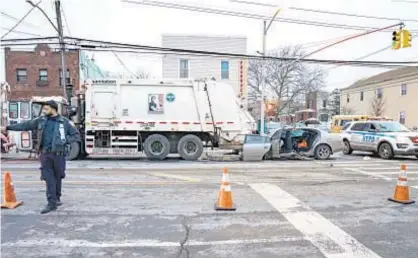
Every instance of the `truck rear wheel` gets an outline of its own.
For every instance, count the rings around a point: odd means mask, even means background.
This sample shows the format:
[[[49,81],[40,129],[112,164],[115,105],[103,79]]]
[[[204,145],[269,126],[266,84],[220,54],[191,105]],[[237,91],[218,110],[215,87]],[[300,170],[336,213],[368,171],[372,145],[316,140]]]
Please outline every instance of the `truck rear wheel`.
[[[183,136],[180,140],[178,144],[178,152],[183,159],[185,160],[194,161],[199,159],[203,152],[203,144],[200,138],[195,135],[191,134],[190,134]]]
[[[153,160],[164,160],[168,155],[170,151],[170,144],[168,140],[164,135],[158,134],[155,134],[151,135],[145,140],[144,145],[144,151],[148,159]]]

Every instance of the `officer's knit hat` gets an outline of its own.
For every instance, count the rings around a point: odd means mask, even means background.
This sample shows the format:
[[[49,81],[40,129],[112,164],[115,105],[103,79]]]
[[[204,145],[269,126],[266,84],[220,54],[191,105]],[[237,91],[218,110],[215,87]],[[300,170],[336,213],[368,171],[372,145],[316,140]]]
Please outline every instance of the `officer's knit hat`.
[[[46,101],[45,105],[47,105],[56,110],[57,112],[58,110],[58,104],[53,100],[49,100],[47,101]]]

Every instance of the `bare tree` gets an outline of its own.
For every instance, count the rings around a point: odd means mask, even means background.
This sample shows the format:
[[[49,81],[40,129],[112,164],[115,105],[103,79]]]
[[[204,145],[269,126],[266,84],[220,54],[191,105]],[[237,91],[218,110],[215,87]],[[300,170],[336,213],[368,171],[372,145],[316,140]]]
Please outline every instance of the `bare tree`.
[[[355,114],[355,110],[349,107],[345,106],[343,108],[342,106],[339,114],[344,115],[351,115]]]
[[[141,69],[138,69],[135,73],[129,74],[119,72],[113,73],[109,72],[107,75],[107,77],[117,79],[147,79],[150,77],[149,73],[148,73]]]
[[[263,79],[262,70],[264,66],[266,77],[266,87],[265,91],[267,95],[272,95],[281,102],[277,109],[277,114],[279,114],[285,109],[291,109],[292,103],[298,102],[300,98],[309,92],[318,90],[323,87],[324,83],[325,74],[324,70],[306,64],[293,59],[302,57],[304,54],[299,47],[288,47],[272,51],[267,54],[271,56],[282,58],[282,60],[250,60],[248,72],[249,100],[254,101],[260,99]]]
[[[371,103],[372,115],[377,116],[382,116],[384,115],[385,107],[385,100],[382,95],[378,96],[380,95],[376,92],[375,92],[373,97],[371,101]]]
[[[150,74],[141,69],[138,69],[135,73],[137,79],[148,79],[150,76]]]

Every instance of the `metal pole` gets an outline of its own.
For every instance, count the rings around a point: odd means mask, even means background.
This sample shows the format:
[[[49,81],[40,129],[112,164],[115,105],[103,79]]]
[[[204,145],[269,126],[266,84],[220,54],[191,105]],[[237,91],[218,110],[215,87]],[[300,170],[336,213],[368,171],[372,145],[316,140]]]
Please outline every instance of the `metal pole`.
[[[261,86],[261,97],[260,116],[260,135],[265,135],[264,128],[265,120],[264,122],[265,103],[264,105],[265,88],[266,74],[265,70],[266,64],[265,65],[266,60],[263,58],[262,69],[261,75],[262,79]],[[263,57],[267,54],[266,53],[266,42],[267,26],[267,22],[263,20],[263,35],[262,39],[263,45],[262,53]]]
[[[55,0],[55,8],[57,19],[58,33],[60,46],[61,58],[61,84],[63,88],[64,93],[64,97],[69,101],[69,96],[67,96],[66,85],[66,76],[65,55],[65,44],[64,39],[62,22],[61,15],[61,11],[60,0]]]

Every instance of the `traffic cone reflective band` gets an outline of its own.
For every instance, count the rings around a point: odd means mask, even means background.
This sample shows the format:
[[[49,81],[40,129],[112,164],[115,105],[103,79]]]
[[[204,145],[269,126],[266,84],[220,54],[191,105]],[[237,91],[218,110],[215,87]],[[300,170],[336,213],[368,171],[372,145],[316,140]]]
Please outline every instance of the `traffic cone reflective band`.
[[[228,169],[224,167],[221,185],[217,202],[215,204],[215,210],[236,210],[236,208],[234,204],[233,205],[231,187],[229,183],[229,178]]]
[[[399,176],[398,179],[397,185],[395,189],[394,197],[392,198],[388,198],[388,200],[399,203],[404,204],[411,204],[416,202],[412,200],[410,200],[409,191],[409,187],[407,182],[406,165],[402,163],[401,167],[401,171]]]
[[[12,209],[17,207],[23,203],[23,201],[17,201],[16,198],[13,185],[11,178],[11,176],[9,172],[7,172],[4,174],[4,178],[3,197],[3,203],[1,204],[1,208],[7,208]]]

